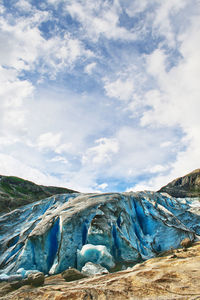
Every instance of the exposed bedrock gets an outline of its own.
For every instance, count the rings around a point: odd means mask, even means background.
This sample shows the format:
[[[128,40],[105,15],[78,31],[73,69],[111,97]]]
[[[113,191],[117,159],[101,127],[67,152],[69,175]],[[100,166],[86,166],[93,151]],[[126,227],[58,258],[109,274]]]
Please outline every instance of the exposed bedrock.
[[[182,177],[180,177],[167,184],[167,185],[162,187],[159,191],[160,192],[166,192],[172,196],[175,197],[182,197],[180,198],[189,197],[200,197],[200,169],[197,169]]]
[[[193,240],[199,232],[200,225],[199,202],[194,199],[178,199],[152,192],[131,193],[87,194],[66,194],[54,196],[23,207],[0,217],[0,265],[1,271],[0,278],[16,273],[20,268],[22,276],[26,276],[26,271],[37,270],[47,274],[57,274],[71,267],[80,269],[88,262],[99,264],[111,271],[123,266],[131,265],[154,256],[163,251],[178,247],[183,239],[187,237]]]

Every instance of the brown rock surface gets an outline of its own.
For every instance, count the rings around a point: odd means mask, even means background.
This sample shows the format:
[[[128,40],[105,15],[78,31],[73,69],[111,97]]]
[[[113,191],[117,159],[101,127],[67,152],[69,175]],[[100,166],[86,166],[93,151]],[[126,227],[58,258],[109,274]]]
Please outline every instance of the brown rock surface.
[[[30,299],[75,300],[83,300],[96,299],[100,300],[141,299],[200,299],[200,242],[196,243],[184,253],[183,249],[169,251],[164,257],[158,257],[136,265],[132,268],[124,271],[101,276],[96,276],[69,283],[65,282],[61,275],[57,275],[46,278],[44,286],[36,288],[29,286],[24,286],[14,291],[9,292],[5,285],[0,286],[1,295],[4,294],[0,299],[9,300]]]
[[[192,245],[192,241],[188,238],[185,238],[185,239],[181,241],[180,245],[184,248],[187,248],[191,246]]]
[[[27,280],[24,280],[25,284],[27,284],[37,287],[35,286],[40,286],[44,284],[44,280],[45,278],[44,273],[40,272],[36,272],[38,273],[32,273],[28,275],[27,282],[25,281]]]
[[[76,269],[74,268],[70,268],[61,273],[62,277],[66,280],[65,281],[69,282],[81,279],[88,277]]]

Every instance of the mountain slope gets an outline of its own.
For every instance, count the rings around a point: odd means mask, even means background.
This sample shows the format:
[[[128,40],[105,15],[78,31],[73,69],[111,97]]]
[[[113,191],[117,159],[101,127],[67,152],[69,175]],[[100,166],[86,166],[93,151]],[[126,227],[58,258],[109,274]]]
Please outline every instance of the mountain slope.
[[[22,179],[17,177],[11,176],[4,176],[0,175],[0,213],[4,212],[8,212],[12,210],[22,206],[51,196],[57,194],[69,193],[73,193],[74,191],[66,188],[47,186],[38,185],[30,181]]]
[[[200,169],[197,169],[192,172],[182,177],[176,179],[171,182],[165,186],[160,189],[159,192],[165,192],[174,197],[178,197],[182,198],[187,197],[200,197]]]

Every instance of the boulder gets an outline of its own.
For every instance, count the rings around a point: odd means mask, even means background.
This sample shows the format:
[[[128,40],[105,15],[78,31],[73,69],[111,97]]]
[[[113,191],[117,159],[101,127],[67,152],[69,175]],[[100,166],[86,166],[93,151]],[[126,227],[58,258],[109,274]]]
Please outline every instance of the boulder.
[[[188,238],[186,238],[182,240],[180,244],[183,248],[187,248],[191,246],[192,245],[192,241]]]
[[[88,276],[82,273],[76,269],[74,268],[70,268],[66,270],[61,273],[62,276],[65,280],[66,281],[68,282],[77,280],[88,277]]]
[[[95,264],[91,262],[87,262],[84,266],[81,271],[82,273],[89,276],[98,275],[108,274],[109,273],[107,269],[103,267],[99,264]]]
[[[10,276],[8,281],[10,282],[10,285],[9,285],[11,289],[17,289],[25,285],[30,285],[36,287],[43,285],[44,281],[44,274],[42,272],[38,272],[36,273],[30,273],[27,278],[23,279],[22,278],[21,276],[15,275]]]
[[[44,284],[44,280],[45,278],[44,273],[40,272],[36,272],[38,273],[30,273],[27,278],[28,279],[24,279],[23,282],[25,284],[31,285],[34,286],[40,286]]]

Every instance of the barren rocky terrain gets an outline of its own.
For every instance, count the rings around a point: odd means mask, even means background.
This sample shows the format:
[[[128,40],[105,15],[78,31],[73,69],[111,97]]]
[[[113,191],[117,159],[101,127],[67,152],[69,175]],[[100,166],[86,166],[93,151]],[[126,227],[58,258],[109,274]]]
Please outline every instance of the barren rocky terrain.
[[[166,192],[170,195],[174,197],[182,197],[180,198],[187,197],[199,197],[200,195],[200,169],[197,169],[184,176],[178,178],[174,180],[165,186],[160,189],[159,192]]]
[[[30,286],[24,286],[16,290],[11,290],[9,283],[1,283],[0,290],[1,295],[0,299],[5,300],[16,300],[23,299],[30,300],[34,299],[71,300],[83,300],[96,299],[100,300],[137,299],[200,299],[200,243],[199,241],[185,251],[183,249],[171,250],[164,254],[164,256],[151,259],[126,270],[106,275],[100,275],[72,282],[65,282],[61,275],[57,275],[46,277],[43,287],[34,288]]]

